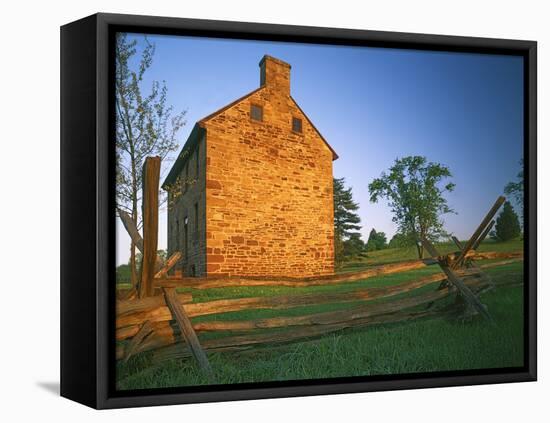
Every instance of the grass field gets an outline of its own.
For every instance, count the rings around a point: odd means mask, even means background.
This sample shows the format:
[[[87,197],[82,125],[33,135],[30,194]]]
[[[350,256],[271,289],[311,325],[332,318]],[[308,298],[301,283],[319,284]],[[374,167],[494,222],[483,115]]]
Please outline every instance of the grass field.
[[[515,367],[523,365],[523,288],[519,286],[497,288],[482,295],[482,300],[488,307],[498,326],[492,327],[478,317],[466,322],[448,318],[441,318],[351,330],[325,336],[316,340],[242,353],[210,353],[209,358],[218,384],[369,375],[374,375],[486,368]],[[145,353],[130,360],[127,364],[119,363],[117,369],[118,389],[132,389],[197,385],[209,383],[192,360],[175,360],[156,365],[151,360],[151,354]],[[353,283],[303,288],[276,287],[224,288],[205,290],[192,290],[194,301],[205,301],[214,299],[311,292],[343,292],[360,287],[388,286],[440,271],[436,265],[425,269],[368,279]],[[244,319],[311,313],[352,307],[354,303],[292,308],[287,310],[249,310],[197,318],[192,321]],[[411,249],[389,249],[372,253],[363,261],[348,264],[343,271],[356,270],[378,264],[415,259],[415,247]],[[521,283],[523,279],[523,263],[519,262],[488,269],[487,273],[498,283]],[[507,243],[483,243],[479,251],[516,251],[522,248],[521,240]],[[451,244],[442,244],[437,247],[444,252],[457,250]],[[224,335],[217,333],[201,334],[201,339]],[[418,290],[413,296],[425,290],[432,290],[436,287],[431,285]]]

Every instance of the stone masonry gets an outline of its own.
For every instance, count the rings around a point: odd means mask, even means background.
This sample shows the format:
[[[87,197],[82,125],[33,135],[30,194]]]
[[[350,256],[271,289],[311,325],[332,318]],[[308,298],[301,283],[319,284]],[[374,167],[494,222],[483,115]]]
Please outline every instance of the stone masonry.
[[[196,249],[183,260],[182,267],[187,274],[214,276],[282,276],[299,277],[331,274],[334,270],[333,190],[332,161],[338,157],[290,95],[290,64],[265,55],[260,64],[260,88],[198,122],[192,134],[196,140],[188,140],[183,151],[193,143],[198,160],[204,160],[204,166],[199,162],[197,183],[178,199],[168,217],[169,253],[185,247],[181,223],[185,216],[193,216],[198,203],[197,224],[187,221],[198,230],[195,244],[187,244],[188,248]],[[163,186],[168,187],[190,167],[194,156],[189,154],[182,160],[178,159]]]
[[[168,254],[170,255],[177,251],[182,251],[182,258],[176,268],[186,275],[204,275],[206,271],[206,241],[205,237],[206,231],[206,208],[205,173],[206,153],[204,132],[197,136],[197,140],[186,152],[186,159],[178,176],[178,186],[179,192],[175,201],[173,189],[168,192]]]

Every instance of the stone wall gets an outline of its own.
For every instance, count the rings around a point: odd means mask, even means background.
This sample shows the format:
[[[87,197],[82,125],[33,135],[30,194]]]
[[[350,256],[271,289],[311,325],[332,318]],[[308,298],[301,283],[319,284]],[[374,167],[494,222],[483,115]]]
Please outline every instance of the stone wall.
[[[267,59],[261,66],[263,87],[244,99],[199,123],[207,130],[206,149],[206,259],[208,276],[311,276],[334,273],[333,194],[332,163],[333,153],[290,96],[290,66],[280,61]],[[259,122],[250,119],[250,108],[252,104],[263,107],[263,121]],[[292,117],[302,119],[302,133],[293,132]]]
[[[178,250],[182,252],[182,258],[175,269],[180,270],[187,276],[204,276],[206,272],[206,194],[205,190],[206,172],[206,144],[204,136],[191,151],[180,175],[180,194],[176,194],[177,199],[170,198],[168,202],[168,256]],[[185,241],[185,223],[187,217],[187,245]],[[182,183],[186,178],[190,183],[186,184]],[[198,217],[195,212],[195,204],[198,210]],[[198,161],[198,175],[197,172],[197,159]]]

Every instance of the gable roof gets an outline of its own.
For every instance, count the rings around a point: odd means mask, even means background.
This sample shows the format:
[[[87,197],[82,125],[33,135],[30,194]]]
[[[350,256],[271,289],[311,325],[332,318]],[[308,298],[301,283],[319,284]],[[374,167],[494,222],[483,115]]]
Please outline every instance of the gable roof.
[[[205,124],[207,121],[214,118],[233,106],[243,101],[254,94],[265,88],[265,86],[262,86],[254,90],[230,103],[196,122],[191,132],[182,149],[170,171],[162,184],[162,189],[174,182],[177,178],[190,156],[191,155],[185,153],[192,150],[195,147],[206,131]],[[332,153],[332,161],[338,159],[338,155],[302,109],[300,107],[294,98],[290,96],[291,100]]]
[[[162,184],[163,189],[175,181],[182,170],[190,155],[185,153],[193,149],[206,131],[204,124],[206,121],[211,119],[254,94],[264,88],[263,86],[254,90],[232,102],[196,122],[189,136],[170,171]]]
[[[162,184],[162,188],[164,189],[175,181],[183,169],[185,164],[190,156],[190,154],[186,154],[194,149],[206,131],[206,130],[196,123],[193,128],[189,136],[177,158],[164,181]]]
[[[339,157],[335,151],[324,137],[309,118],[306,113],[302,110],[296,101],[291,95],[290,97],[294,104],[303,115],[311,126],[317,133],[322,140],[332,153],[333,157],[333,161],[337,159]]]
[[[255,89],[247,94],[241,97],[221,108],[207,116],[199,120],[198,123],[201,127],[207,121],[214,118],[225,111],[256,93],[260,91],[266,87],[264,86],[260,86],[260,87]]]
[[[209,115],[198,121],[198,123],[201,127],[209,120],[214,118],[223,112],[263,89],[266,86],[262,86],[221,108]],[[296,101],[291,95],[290,98],[294,104],[305,118],[311,126],[316,132],[331,152],[334,160],[338,159],[338,155],[328,142],[316,127],[307,115],[301,108]]]

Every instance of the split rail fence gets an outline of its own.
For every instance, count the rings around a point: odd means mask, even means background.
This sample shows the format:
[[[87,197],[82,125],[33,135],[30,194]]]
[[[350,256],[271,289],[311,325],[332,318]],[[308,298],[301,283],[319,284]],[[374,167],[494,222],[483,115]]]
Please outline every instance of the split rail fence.
[[[244,351],[260,347],[307,341],[346,329],[401,322],[430,317],[457,316],[466,312],[482,315],[490,324],[495,324],[487,308],[480,300],[478,294],[495,286],[483,269],[523,260],[523,253],[478,252],[477,249],[494,225],[494,217],[505,200],[500,196],[464,246],[454,237],[457,251],[450,254],[441,254],[427,238],[419,240],[432,258],[376,266],[362,271],[310,278],[246,278],[242,277],[220,278],[172,277],[168,274],[181,258],[181,252],[174,253],[163,265],[156,255],[158,231],[158,200],[160,157],[147,158],[144,167],[143,202],[143,239],[129,215],[119,210],[120,217],[134,243],[143,255],[137,286],[127,291],[119,291],[116,307],[116,359],[125,361],[137,354],[153,350],[155,364],[168,359],[193,357],[208,377],[214,379],[206,352]],[[351,283],[345,292],[302,292],[294,294],[221,299],[209,301],[195,302],[191,293],[178,293],[177,288],[191,288],[199,290],[227,287],[248,287],[269,286],[302,287],[327,286]],[[228,319],[222,314],[246,310],[286,310],[299,307],[341,304],[351,304],[347,308],[307,314],[240,320]],[[374,277],[421,269],[429,266],[438,266],[442,272],[384,287],[353,287],[353,283]],[[193,322],[191,318],[220,315],[211,320]],[[201,338],[199,334],[216,333],[220,336]],[[482,265],[475,264],[478,259],[494,259]],[[420,289],[433,284],[433,289]]]

